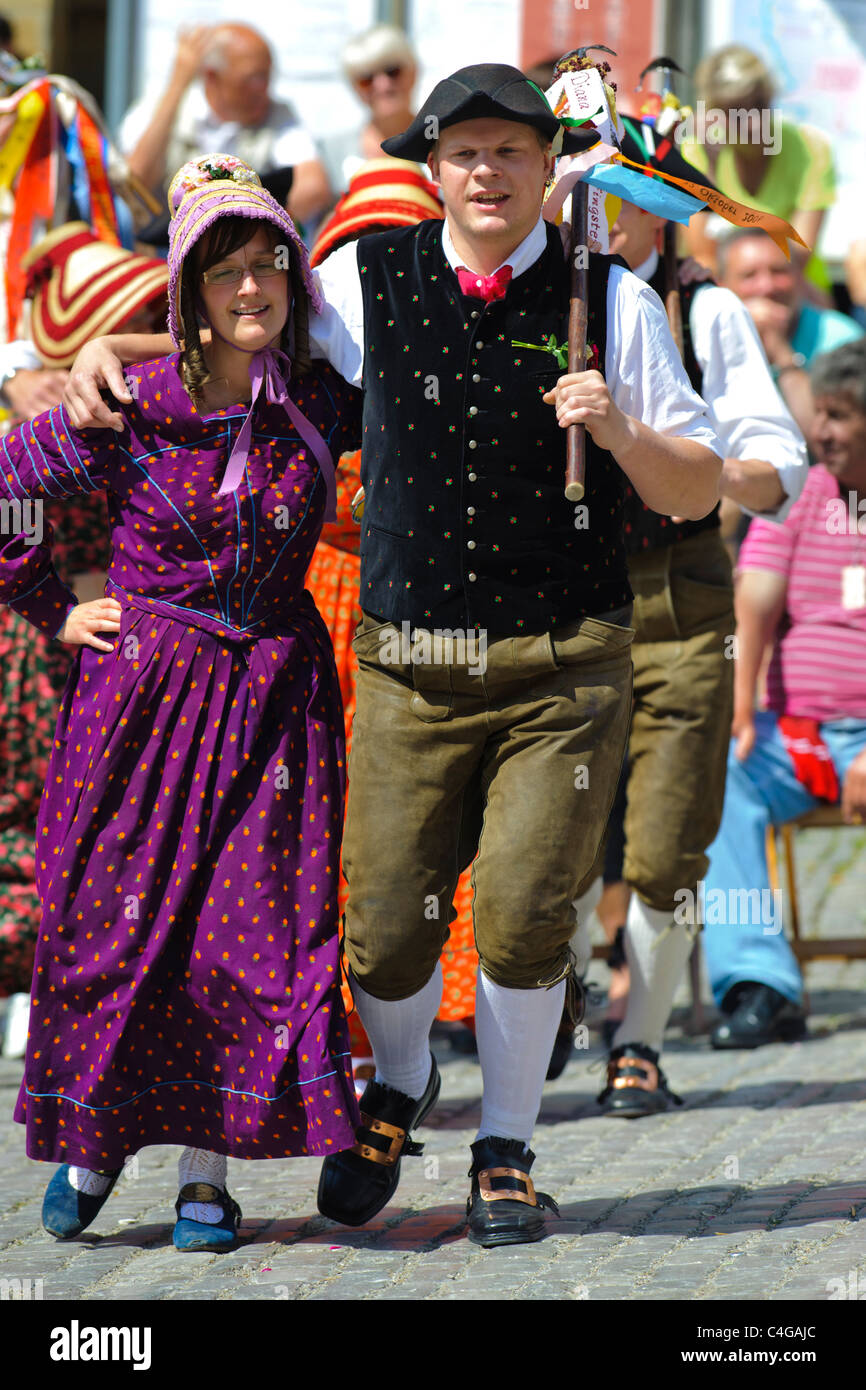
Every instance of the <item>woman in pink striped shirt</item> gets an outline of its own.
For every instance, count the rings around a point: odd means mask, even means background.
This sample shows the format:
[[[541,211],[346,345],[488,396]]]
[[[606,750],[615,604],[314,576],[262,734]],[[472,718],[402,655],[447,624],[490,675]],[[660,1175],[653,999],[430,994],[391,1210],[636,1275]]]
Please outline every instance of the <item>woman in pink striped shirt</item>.
[[[825,801],[840,802],[846,820],[857,824],[866,817],[866,343],[857,340],[817,359],[811,370],[816,415],[811,442],[817,460],[802,493],[781,525],[761,518],[753,521],[740,553],[737,580],[737,655],[734,718],[722,826],[711,848],[704,903],[706,958],[714,995],[725,1017],[712,1036],[713,1047],[754,1047],[773,1040],[798,1038],[805,1032],[801,975],[771,900],[765,849],[766,827],[793,819]],[[765,710],[755,711],[756,686],[766,648],[772,643]]]

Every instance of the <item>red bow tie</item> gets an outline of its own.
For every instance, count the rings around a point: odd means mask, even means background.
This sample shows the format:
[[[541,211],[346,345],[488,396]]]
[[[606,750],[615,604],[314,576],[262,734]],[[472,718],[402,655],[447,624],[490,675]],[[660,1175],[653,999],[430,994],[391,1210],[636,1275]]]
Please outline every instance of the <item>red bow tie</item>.
[[[490,302],[504,297],[507,286],[512,276],[512,267],[506,264],[490,276],[481,276],[463,267],[459,267],[456,272],[462,294]]]

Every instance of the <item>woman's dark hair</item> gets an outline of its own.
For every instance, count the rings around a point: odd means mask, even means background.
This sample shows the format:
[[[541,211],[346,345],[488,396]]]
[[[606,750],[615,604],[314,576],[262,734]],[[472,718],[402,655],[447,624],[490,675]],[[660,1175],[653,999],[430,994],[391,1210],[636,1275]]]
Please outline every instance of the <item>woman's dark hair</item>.
[[[298,252],[293,242],[282,242],[279,227],[265,220],[236,216],[227,216],[216,221],[184,260],[180,285],[179,320],[183,344],[182,361],[182,377],[185,388],[196,405],[201,402],[205,387],[211,379],[207,368],[200,337],[196,304],[199,293],[199,280],[202,272],[244,247],[262,227],[267,231],[273,248],[288,246],[290,287],[292,292],[292,307],[283,332],[280,347],[287,350],[290,325],[294,324],[294,345],[293,374],[303,375],[310,371],[311,364],[308,333],[310,302],[302,274]]]

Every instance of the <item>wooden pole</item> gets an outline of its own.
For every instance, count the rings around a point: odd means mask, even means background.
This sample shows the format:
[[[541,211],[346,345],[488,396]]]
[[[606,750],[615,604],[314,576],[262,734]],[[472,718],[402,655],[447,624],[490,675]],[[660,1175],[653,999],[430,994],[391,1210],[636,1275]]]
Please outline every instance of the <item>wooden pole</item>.
[[[586,371],[587,306],[588,299],[587,242],[587,188],[583,180],[578,180],[572,192],[572,215],[570,248],[571,266],[571,281],[568,338],[568,372],[573,373]],[[585,425],[576,423],[567,427],[567,458],[565,496],[569,501],[578,502],[583,498],[585,490]]]
[[[684,342],[682,318],[682,309],[679,285],[676,245],[677,234],[675,225],[669,221],[665,225],[664,236],[665,307],[671,331],[682,359],[684,355]]]

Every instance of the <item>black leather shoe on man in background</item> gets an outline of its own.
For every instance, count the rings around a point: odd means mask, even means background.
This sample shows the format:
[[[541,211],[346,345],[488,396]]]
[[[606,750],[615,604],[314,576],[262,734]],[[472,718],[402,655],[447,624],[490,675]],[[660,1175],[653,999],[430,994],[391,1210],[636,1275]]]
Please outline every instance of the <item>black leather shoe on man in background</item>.
[[[416,1099],[376,1081],[369,1082],[360,1101],[362,1123],[356,1131],[357,1142],[352,1148],[329,1155],[324,1161],[318,1189],[318,1209],[322,1215],[348,1226],[362,1226],[385,1207],[395,1191],[399,1181],[401,1156],[421,1154],[424,1146],[411,1140],[408,1131],[420,1124],[436,1103],[440,1089],[440,1077],[435,1059],[431,1056],[431,1067],[427,1086],[422,1098]]]
[[[726,994],[720,1006],[723,1014],[727,1015],[711,1034],[711,1045],[716,1049],[749,1049],[777,1041],[795,1041],[807,1035],[805,1010],[772,987],[752,981],[744,981],[733,986]]]
[[[638,1042],[624,1045],[610,1051],[607,1072],[607,1084],[596,1099],[604,1115],[632,1119],[660,1113],[683,1104],[682,1099],[669,1088],[664,1072],[658,1066],[659,1054],[646,1044]]]
[[[559,1215],[557,1204],[545,1193],[536,1193],[529,1174],[535,1155],[519,1140],[485,1136],[471,1145],[473,1160],[469,1175],[473,1181],[467,1207],[470,1242],[486,1247],[533,1242],[541,1239],[546,1233],[544,1210],[548,1209]]]

